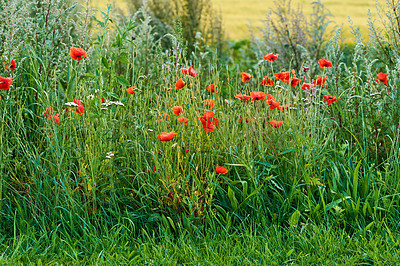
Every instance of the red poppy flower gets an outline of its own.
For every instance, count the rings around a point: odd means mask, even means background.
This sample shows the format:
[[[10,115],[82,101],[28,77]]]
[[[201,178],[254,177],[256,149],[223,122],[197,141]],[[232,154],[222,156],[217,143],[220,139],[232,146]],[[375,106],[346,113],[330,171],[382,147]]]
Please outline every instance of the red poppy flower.
[[[191,65],[187,70],[185,69],[181,69],[181,72],[186,75],[191,75],[189,76],[195,77],[198,73],[199,72],[195,72],[193,68],[193,65]]]
[[[378,75],[378,77],[375,81],[379,83],[380,81],[384,83],[386,85],[388,85],[388,80],[387,82],[388,76],[388,75],[384,73],[380,72]]]
[[[242,82],[245,83],[250,80],[252,76],[248,73],[244,72],[241,72],[242,78]]]
[[[272,110],[279,107],[280,106],[280,102],[275,102],[277,101],[270,99],[272,100],[267,100],[267,104],[269,105],[270,109],[271,110]]]
[[[179,123],[184,123],[186,126],[188,123],[189,119],[188,119],[184,117],[181,117],[177,119]]]
[[[321,68],[328,67],[332,67],[332,62],[326,59],[322,58],[323,59],[319,59],[318,62]]]
[[[316,80],[314,82],[314,86],[321,85],[323,86],[321,87],[324,87],[324,83],[325,83],[327,79],[327,75],[325,78],[323,77],[318,76]]]
[[[185,153],[188,153],[189,151],[189,149],[185,149]]]
[[[254,120],[254,118],[251,118],[245,117],[245,121],[246,123],[250,122]],[[243,122],[242,116],[241,115],[238,122],[241,123]]]
[[[274,84],[273,80],[269,78],[266,76],[265,75],[263,79],[260,84],[260,85],[273,86]]]
[[[181,106],[174,106],[173,108],[172,106],[173,113],[177,116],[179,116],[182,112],[183,114],[183,107]]]
[[[15,71],[16,69],[16,60],[14,59],[12,59],[10,64],[12,65],[10,67],[11,71]]]
[[[82,48],[79,48],[73,47],[71,48],[70,49],[70,55],[72,59],[77,60],[78,60],[78,61],[83,59],[87,57],[87,55],[86,51]]]
[[[219,174],[224,174],[228,173],[228,169],[226,169],[226,168],[221,166],[217,166],[216,168],[216,172]]]
[[[56,113],[54,116],[50,117],[51,121],[57,124],[58,126],[60,122],[59,113]]]
[[[335,96],[326,95],[324,96],[323,96],[325,100],[327,103],[327,105],[329,105],[338,100],[337,99]],[[340,97],[339,98],[340,100]]]
[[[276,60],[278,58],[279,54],[273,55],[275,54],[269,53],[271,54],[268,54],[262,57],[264,58],[264,59],[271,62]]]
[[[44,111],[44,116],[47,117],[48,117],[53,114],[53,109],[51,106],[50,108],[46,108],[45,113]]]
[[[289,105],[287,104],[283,105],[280,105],[276,108],[280,111],[283,111],[288,109],[289,107]]]
[[[218,88],[214,85],[216,84],[210,84],[210,85],[206,87],[206,90],[210,92],[214,92],[217,93],[216,88]]]
[[[5,78],[0,76],[0,89],[2,89],[9,90],[9,86],[13,83],[13,78],[9,77]]]
[[[304,83],[301,88],[302,90],[306,90],[312,87],[312,84],[310,83]]]
[[[104,103],[105,103],[105,98],[103,97],[101,97],[101,102]]]
[[[214,117],[214,112],[210,111],[209,112],[205,112],[204,116],[199,118],[201,123],[202,123],[203,128],[206,133],[213,132],[214,132],[215,126],[219,124],[219,120],[215,118]]]
[[[74,99],[74,101],[73,99],[74,103],[78,105],[76,112],[77,114],[82,115],[84,112],[84,108],[83,103],[79,100]]]
[[[251,92],[250,95],[251,99],[252,97],[252,102],[256,101],[257,100],[265,100],[267,96],[264,92],[258,91],[254,91],[256,92]]]
[[[160,114],[160,118],[159,121],[167,120],[171,117],[166,113],[162,113],[164,114]]]
[[[172,131],[168,133],[166,132],[162,132],[158,135],[157,136],[160,141],[169,141],[173,139],[178,133],[177,133],[173,131]]]
[[[269,94],[267,94],[267,101],[274,100],[275,100],[274,96],[273,96]]]
[[[243,102],[245,102],[252,98],[251,96],[247,96],[241,93],[237,94],[239,95],[234,95],[234,97],[240,99],[245,101]]]
[[[175,89],[182,89],[185,85],[185,83],[182,79],[181,77],[175,84]]]
[[[133,94],[137,92],[134,90],[136,87],[137,86],[133,86],[131,87],[130,87],[127,89],[126,90],[128,94]]]
[[[284,71],[286,72],[275,73],[276,78],[279,80],[280,80],[285,83],[289,84],[290,77],[290,73],[288,71]]]
[[[298,85],[299,81],[299,79],[295,76],[294,76],[291,81],[291,85],[292,87],[296,87]]]
[[[215,104],[215,100],[211,99],[207,99],[203,101],[202,102],[204,106],[208,106],[208,109],[212,109],[213,108]]]
[[[270,125],[276,128],[280,127],[283,123],[283,121],[278,121],[273,120],[269,121]]]

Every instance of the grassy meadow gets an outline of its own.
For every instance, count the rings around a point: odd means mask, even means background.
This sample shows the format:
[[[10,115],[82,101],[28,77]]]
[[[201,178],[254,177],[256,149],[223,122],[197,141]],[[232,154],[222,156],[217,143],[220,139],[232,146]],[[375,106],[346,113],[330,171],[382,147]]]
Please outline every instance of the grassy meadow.
[[[328,24],[320,1],[313,4],[319,10],[311,20],[298,19],[302,15],[283,8],[280,13],[286,24],[274,19],[274,29],[260,39],[250,39],[244,45],[221,38],[220,24],[210,8],[196,14],[196,6],[192,0],[177,0],[182,9],[181,18],[170,18],[175,11],[155,0],[148,6],[141,6],[129,17],[110,8],[94,11],[89,2],[51,1],[0,0],[0,61],[0,263],[16,265],[35,264],[99,264],[204,265],[361,264],[398,265],[400,254],[400,95],[397,88],[400,81],[400,40],[398,18],[399,2],[392,2],[383,24],[370,25],[376,35],[367,46],[358,32],[354,33],[354,47],[342,46],[343,36],[339,30],[327,36]]]
[[[251,25],[254,32],[258,36],[257,27],[263,27],[262,23],[270,9],[274,10],[274,0],[265,1],[261,0],[250,0],[246,1],[236,0],[211,0],[217,11],[221,12],[223,19],[223,24],[228,38],[235,40],[247,39],[250,38],[248,25]],[[351,31],[348,17],[350,17],[354,25],[359,27],[366,39],[368,39],[368,27],[367,23],[368,15],[368,10],[371,10],[372,18],[379,19],[375,9],[376,0],[360,0],[348,1],[344,0],[334,1],[329,1],[325,0],[321,1],[333,16],[329,18],[334,21],[336,25],[331,27],[339,26],[344,28],[344,36],[348,37],[351,43]],[[126,10],[126,2],[123,0],[115,2],[103,0],[92,0],[92,6],[104,9],[107,4],[114,4],[122,10]],[[293,7],[296,8],[301,4],[305,16],[311,16],[312,12],[312,7],[311,2],[306,0],[298,1],[295,0],[291,2]],[[385,1],[378,2],[385,5]]]

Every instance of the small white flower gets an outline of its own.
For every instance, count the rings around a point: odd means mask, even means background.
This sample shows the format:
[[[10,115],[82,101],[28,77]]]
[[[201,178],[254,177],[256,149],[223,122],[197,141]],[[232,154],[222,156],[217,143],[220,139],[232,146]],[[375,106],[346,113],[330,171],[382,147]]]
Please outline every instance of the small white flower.
[[[113,105],[125,106],[124,105],[122,102],[111,101],[107,101],[109,102],[102,103],[102,105],[107,107]]]
[[[64,104],[68,106],[78,107],[78,104],[77,104],[73,102],[68,102]]]
[[[108,152],[107,153],[107,154],[105,158],[110,159],[113,157],[114,157],[114,155],[112,151]]]
[[[94,95],[92,94],[88,96],[87,95],[88,99],[93,100],[94,99]]]

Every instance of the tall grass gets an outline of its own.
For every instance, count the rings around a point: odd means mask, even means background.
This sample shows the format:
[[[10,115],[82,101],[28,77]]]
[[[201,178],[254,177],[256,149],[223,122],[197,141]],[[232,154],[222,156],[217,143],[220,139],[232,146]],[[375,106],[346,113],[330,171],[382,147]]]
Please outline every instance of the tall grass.
[[[260,258],[234,259],[241,263],[261,261],[308,262],[301,254],[316,245],[308,243],[294,251],[282,240],[294,231],[293,242],[304,240],[303,231],[309,223],[327,229],[319,234],[312,230],[308,233],[324,237],[335,231],[332,241],[345,241],[347,235],[362,240],[369,235],[372,244],[399,252],[394,233],[399,225],[398,121],[397,66],[376,68],[377,59],[361,41],[357,43],[349,64],[343,54],[340,31],[326,44],[323,57],[330,59],[334,67],[320,69],[315,59],[307,62],[316,72],[305,72],[300,64],[293,72],[301,81],[313,83],[318,76],[328,77],[325,86],[316,85],[305,91],[300,89],[301,83],[294,87],[274,79],[275,85],[270,87],[260,85],[262,78],[284,70],[291,71],[294,64],[271,62],[258,58],[251,69],[223,62],[219,53],[206,45],[197,47],[189,54],[182,37],[170,33],[158,38],[147,6],[141,7],[133,18],[116,19],[110,8],[95,16],[89,7],[59,2],[60,6],[42,2],[28,3],[16,0],[1,5],[10,5],[21,11],[8,13],[18,17],[2,21],[4,35],[9,40],[13,36],[16,50],[12,53],[14,45],[3,43],[0,51],[6,65],[15,57],[17,70],[5,69],[0,75],[14,78],[10,90],[1,91],[0,172],[1,236],[15,252],[5,250],[3,256],[11,260],[18,260],[21,251],[32,250],[24,259],[28,261],[40,252],[52,256],[62,245],[66,251],[57,255],[75,260],[86,258],[92,251],[100,256],[87,259],[92,262],[99,262],[101,251],[127,253],[121,259],[127,262],[140,256],[126,244],[140,237],[147,241],[168,234],[165,244],[172,251],[170,236],[179,238],[192,231],[193,245],[197,247],[202,236],[212,243],[213,234],[225,233],[217,242],[224,241],[225,234],[246,232],[276,226],[277,250],[282,246],[286,253],[277,255],[278,259]],[[233,97],[239,93],[248,95],[254,91],[263,91],[272,95],[282,104],[291,105],[283,111],[271,110],[265,101],[244,102]],[[205,133],[199,118],[212,109],[219,122],[213,133]],[[77,61],[68,56],[71,46],[82,47],[88,52],[87,58]],[[356,257],[377,262],[389,262],[393,259],[387,253],[379,254],[372,250],[371,257]],[[172,106],[183,106],[183,116],[189,119],[188,125],[179,123],[172,110]],[[43,113],[51,106],[61,119],[59,125]],[[160,141],[156,135],[172,131],[179,133],[170,141]],[[381,70],[389,75],[389,84],[377,83],[375,79]],[[158,245],[151,251],[143,251],[144,256],[162,258]],[[383,243],[369,232],[378,232],[394,242]],[[336,96],[339,100],[328,106],[323,99],[324,95]],[[192,66],[198,76],[183,75],[181,69]],[[243,84],[240,74],[244,71],[252,74],[251,80]],[[84,114],[71,103],[74,99],[83,101]],[[272,120],[283,120],[283,125],[276,129],[268,123]],[[226,175],[216,173],[216,166],[224,166],[229,170]],[[13,35],[14,28],[26,29],[29,34]],[[181,77],[187,86],[177,90],[175,84]],[[212,98],[216,103],[213,109],[201,102]],[[218,94],[205,90],[212,82],[216,85]],[[163,39],[170,39],[170,49],[163,49]],[[200,262],[204,252],[202,248],[195,259]],[[253,243],[263,246],[258,234]],[[334,261],[345,261],[344,257],[329,257]],[[178,22],[174,32],[184,32]],[[126,88],[135,86],[133,94],[128,94]],[[219,260],[211,253],[210,259]],[[144,249],[153,245],[144,243]]]

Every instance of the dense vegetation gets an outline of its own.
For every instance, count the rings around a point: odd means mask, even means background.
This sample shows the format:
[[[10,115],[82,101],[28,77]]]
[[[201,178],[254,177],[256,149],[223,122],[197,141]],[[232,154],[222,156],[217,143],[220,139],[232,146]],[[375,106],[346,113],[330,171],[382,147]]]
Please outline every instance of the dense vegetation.
[[[400,99],[397,91],[399,64],[397,2],[388,1],[389,8],[382,16],[384,24],[370,23],[372,42],[365,44],[357,29],[353,29],[355,45],[352,49],[342,46],[340,30],[327,34],[326,12],[320,2],[314,3],[315,15],[310,21],[302,20],[283,5],[269,22],[263,38],[231,47],[219,39],[202,37],[213,32],[198,26],[199,33],[186,33],[184,29],[190,21],[177,18],[162,25],[154,22],[157,17],[146,4],[139,8],[133,17],[116,16],[109,8],[100,14],[93,13],[88,4],[80,5],[66,1],[44,1],[0,0],[0,55],[5,67],[0,70],[0,212],[1,259],[13,263],[45,262],[51,264],[70,261],[78,263],[199,263],[203,264],[362,263],[395,264],[399,255],[399,131]],[[162,36],[158,30],[161,26],[165,31]]]

